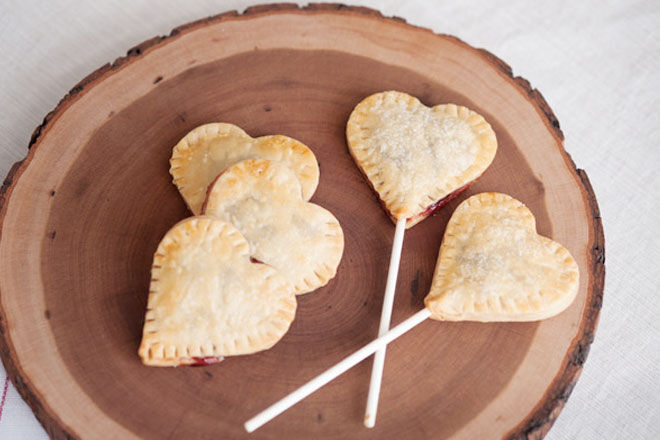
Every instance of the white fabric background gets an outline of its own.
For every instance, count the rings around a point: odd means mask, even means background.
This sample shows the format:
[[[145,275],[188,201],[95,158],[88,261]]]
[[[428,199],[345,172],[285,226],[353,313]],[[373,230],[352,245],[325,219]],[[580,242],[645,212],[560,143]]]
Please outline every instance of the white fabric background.
[[[513,66],[514,73],[530,80],[543,94],[558,117],[566,137],[565,146],[579,167],[587,170],[600,204],[606,239],[606,288],[598,332],[581,377],[548,439],[659,439],[660,431],[660,194],[660,1],[558,1],[533,3],[526,1],[364,1],[360,3],[443,33],[455,34],[474,46],[486,48]],[[77,0],[3,0],[0,4],[0,174],[5,175],[13,162],[23,159],[32,131],[70,88],[91,71],[125,53],[128,48],[152,36],[166,34],[176,25],[231,9],[242,10],[254,1],[109,0],[101,3]],[[10,383],[0,421],[0,439],[44,439],[48,437]],[[0,365],[0,393],[5,375]]]

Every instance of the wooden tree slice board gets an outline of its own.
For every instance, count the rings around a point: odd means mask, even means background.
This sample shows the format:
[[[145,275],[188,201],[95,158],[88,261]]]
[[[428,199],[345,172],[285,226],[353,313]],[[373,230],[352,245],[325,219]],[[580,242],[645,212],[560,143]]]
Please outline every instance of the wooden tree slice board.
[[[12,169],[2,189],[0,253],[0,346],[3,362],[14,384],[53,438],[118,439],[312,438],[353,439],[543,437],[567,400],[592,340],[601,303],[604,272],[603,236],[597,205],[587,178],[564,152],[559,124],[540,94],[499,59],[449,36],[437,35],[368,9],[319,4],[302,9],[289,5],[273,5],[224,14],[175,29],[169,37],[154,38],[130,50],[127,56],[94,72],[71,91],[35,132],[27,158]],[[218,365],[199,368],[148,368],[137,357],[154,249],[167,229],[189,214],[168,175],[168,161],[173,145],[193,127],[214,120],[241,125],[251,136],[278,133],[298,138],[312,148],[321,164],[321,181],[313,201],[333,211],[343,226],[347,247],[336,278],[325,288],[299,298],[297,317],[287,335],[272,349],[255,355],[231,358]],[[419,310],[429,286],[445,224],[458,202],[480,191],[503,191],[525,202],[537,216],[539,232],[564,244],[577,259],[581,272],[580,294],[574,304],[560,316],[538,323],[444,323],[427,321],[389,346],[377,426],[371,431],[361,425],[371,361],[365,361],[248,437],[241,423],[376,336],[394,228],[348,154],[344,136],[345,123],[354,105],[370,93],[393,89],[406,91],[429,105],[451,102],[475,109],[492,123],[500,144],[494,163],[469,192],[406,233],[393,316],[394,325]]]

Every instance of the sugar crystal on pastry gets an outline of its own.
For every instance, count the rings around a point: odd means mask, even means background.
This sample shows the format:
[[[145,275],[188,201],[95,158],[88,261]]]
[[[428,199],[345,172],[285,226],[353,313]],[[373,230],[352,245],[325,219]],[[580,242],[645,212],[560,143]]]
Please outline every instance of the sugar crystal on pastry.
[[[374,94],[366,98],[355,107],[347,124],[346,133],[350,153],[395,222],[400,218],[407,218],[407,227],[413,226],[463,191],[486,170],[495,156],[497,143],[494,131],[482,116],[465,107],[452,104],[445,104],[427,107],[416,98],[401,92],[389,91]]]

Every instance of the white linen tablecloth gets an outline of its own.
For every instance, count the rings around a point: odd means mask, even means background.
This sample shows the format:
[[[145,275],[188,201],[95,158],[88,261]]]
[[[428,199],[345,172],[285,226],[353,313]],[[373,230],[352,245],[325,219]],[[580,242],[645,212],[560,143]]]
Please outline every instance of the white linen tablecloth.
[[[388,15],[401,16],[411,23],[458,36],[474,46],[486,48],[510,64],[516,74],[526,78],[541,91],[559,119],[566,137],[565,146],[579,167],[586,169],[598,197],[606,239],[607,271],[604,301],[597,335],[582,374],[564,410],[547,437],[551,439],[660,439],[660,194],[660,1],[568,1],[538,2],[501,0],[461,2],[457,1],[360,1]],[[256,2],[242,1],[110,0],[99,2],[76,0],[3,0],[0,4],[0,172],[4,177],[13,163],[23,158],[32,131],[73,85],[96,68],[125,54],[127,49],[151,37],[166,34],[174,26],[231,9],[241,10]],[[49,438],[0,368],[0,440],[36,440]]]

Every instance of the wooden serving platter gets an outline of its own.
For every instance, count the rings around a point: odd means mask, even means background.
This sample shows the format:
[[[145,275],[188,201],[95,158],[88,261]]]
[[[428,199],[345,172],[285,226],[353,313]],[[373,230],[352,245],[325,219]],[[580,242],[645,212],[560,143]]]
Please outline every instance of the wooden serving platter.
[[[0,355],[13,382],[53,439],[190,439],[245,438],[262,439],[540,438],[547,432],[571,392],[592,341],[601,304],[604,273],[604,242],[597,204],[585,173],[577,169],[563,148],[560,126],[541,94],[491,53],[368,9],[322,4],[300,9],[294,5],[269,5],[223,14],[177,28],[168,37],[157,37],[130,50],[126,56],[97,70],[74,87],[34,133],[27,158],[13,167],[2,188],[0,255]],[[148,368],[137,357],[154,249],[167,229],[189,214],[168,175],[168,160],[174,144],[193,127],[213,120],[241,125],[252,136],[279,133],[298,138],[313,149],[321,164],[321,183],[312,201],[332,210],[343,226],[347,247],[336,278],[325,288],[299,298],[297,317],[288,333],[272,350],[200,368]],[[500,145],[494,164],[470,191],[406,233],[393,316],[394,325],[421,309],[430,282],[445,224],[459,201],[480,191],[503,191],[525,202],[536,215],[539,232],[564,244],[577,259],[581,273],[579,297],[562,315],[539,323],[444,323],[427,321],[389,346],[377,425],[372,431],[361,426],[371,362],[367,360],[251,435],[245,434],[241,423],[376,336],[394,228],[348,154],[344,136],[345,123],[353,106],[370,93],[392,89],[406,91],[429,105],[451,102],[475,109],[492,123]]]

